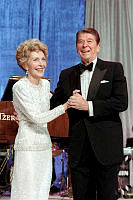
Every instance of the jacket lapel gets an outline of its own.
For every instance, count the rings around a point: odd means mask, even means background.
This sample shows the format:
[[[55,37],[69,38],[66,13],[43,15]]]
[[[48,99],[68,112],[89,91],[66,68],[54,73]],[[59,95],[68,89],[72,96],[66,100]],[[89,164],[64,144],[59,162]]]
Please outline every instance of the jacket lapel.
[[[98,89],[100,85],[100,82],[102,79],[107,70],[107,68],[105,68],[103,64],[104,64],[102,60],[98,59],[97,63],[95,67],[95,70],[94,70],[92,78],[90,84],[88,92],[87,100],[93,100],[95,97]]]

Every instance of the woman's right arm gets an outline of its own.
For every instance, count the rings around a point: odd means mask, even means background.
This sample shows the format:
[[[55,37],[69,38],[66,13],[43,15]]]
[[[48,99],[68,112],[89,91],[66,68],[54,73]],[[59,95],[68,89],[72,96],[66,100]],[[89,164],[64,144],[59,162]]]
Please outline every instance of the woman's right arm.
[[[47,112],[42,112],[38,111],[36,107],[37,105],[35,102],[34,104],[30,95],[25,88],[21,88],[21,85],[14,85],[13,90],[13,101],[14,107],[17,113],[18,110],[24,114],[28,120],[41,126],[44,124],[49,122],[53,120],[59,116],[65,113],[65,111],[67,108],[67,103],[60,105],[55,108],[51,110],[45,111]]]

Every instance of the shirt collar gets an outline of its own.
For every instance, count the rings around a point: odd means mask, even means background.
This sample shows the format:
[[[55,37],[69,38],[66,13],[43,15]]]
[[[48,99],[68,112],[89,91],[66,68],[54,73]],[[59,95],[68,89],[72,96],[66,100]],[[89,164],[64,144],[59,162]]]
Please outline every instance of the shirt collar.
[[[92,71],[94,71],[97,61],[97,57],[92,61],[93,63],[93,67]]]

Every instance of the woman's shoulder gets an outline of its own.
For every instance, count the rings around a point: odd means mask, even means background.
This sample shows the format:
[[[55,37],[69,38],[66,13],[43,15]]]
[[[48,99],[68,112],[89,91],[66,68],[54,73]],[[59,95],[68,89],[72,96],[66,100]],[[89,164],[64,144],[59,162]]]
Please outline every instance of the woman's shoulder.
[[[22,88],[27,86],[26,80],[25,76],[24,78],[22,78],[16,82],[13,86],[13,90],[16,88]]]
[[[49,80],[44,78],[40,80],[42,84],[42,85],[47,86],[51,85],[50,84]]]

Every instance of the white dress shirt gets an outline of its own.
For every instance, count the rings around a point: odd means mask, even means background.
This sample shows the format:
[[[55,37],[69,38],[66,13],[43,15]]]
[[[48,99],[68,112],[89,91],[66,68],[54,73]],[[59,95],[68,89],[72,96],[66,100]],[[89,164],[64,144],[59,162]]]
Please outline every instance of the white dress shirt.
[[[95,66],[97,62],[97,56],[93,61],[93,67],[92,71],[86,70],[80,75],[81,86],[81,90],[83,98],[86,100],[87,98],[88,91],[90,83],[95,67]],[[89,116],[94,116],[93,109],[93,105],[92,101],[88,101],[89,109]]]

